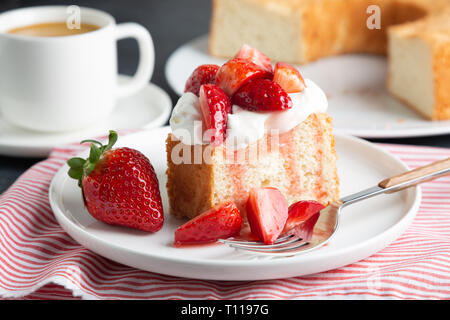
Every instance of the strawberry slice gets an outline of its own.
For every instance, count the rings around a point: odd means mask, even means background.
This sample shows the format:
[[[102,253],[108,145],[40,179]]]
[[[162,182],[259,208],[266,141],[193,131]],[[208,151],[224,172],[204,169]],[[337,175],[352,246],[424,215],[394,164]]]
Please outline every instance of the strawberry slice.
[[[227,238],[235,235],[240,232],[242,225],[242,219],[239,211],[235,204],[231,201],[227,201],[203,213],[179,227],[175,232],[174,245],[207,243],[216,241],[221,238]]]
[[[288,216],[286,223],[284,227],[283,233],[289,231],[302,224],[309,219],[314,215],[321,211],[325,207],[320,203],[316,201],[300,201],[293,204],[289,207]]]
[[[292,108],[293,104],[291,99],[279,84],[267,79],[256,79],[245,85],[236,92],[231,99],[232,103],[250,111],[262,112],[271,111],[283,111]]]
[[[201,85],[206,84],[214,84],[215,80],[216,74],[220,67],[217,65],[210,64],[206,64],[200,66],[196,68],[188,79],[186,83],[184,92],[191,92],[198,96]]]
[[[246,44],[244,44],[241,48],[240,50],[235,57],[236,58],[247,60],[252,62],[266,70],[270,72],[273,72],[271,61],[268,57],[258,50]]]
[[[295,93],[302,92],[306,87],[305,81],[299,71],[294,67],[286,63],[278,62],[275,67],[273,80],[277,83],[288,93]]]
[[[305,241],[309,241],[312,238],[314,231],[315,226],[317,222],[320,217],[320,211],[313,215],[305,221],[298,225],[293,229],[289,230],[289,232],[284,233],[284,232],[281,234],[289,235],[293,235]]]
[[[249,81],[254,79],[261,78],[271,79],[274,75],[270,72],[252,62],[242,59],[232,59],[225,63],[218,71],[216,75],[216,85],[220,87],[227,94],[231,97],[236,91]]]
[[[211,145],[217,146],[223,143],[225,139],[228,115],[231,109],[230,99],[228,97],[219,87],[211,84],[201,85],[199,96],[200,94],[200,107],[202,112],[203,120],[207,130],[207,134],[211,141]]]
[[[267,188],[255,188],[250,191],[246,206],[247,216],[252,233],[266,244],[271,244],[275,242],[283,230],[288,214],[288,205],[286,200],[280,191],[275,188],[265,187]]]

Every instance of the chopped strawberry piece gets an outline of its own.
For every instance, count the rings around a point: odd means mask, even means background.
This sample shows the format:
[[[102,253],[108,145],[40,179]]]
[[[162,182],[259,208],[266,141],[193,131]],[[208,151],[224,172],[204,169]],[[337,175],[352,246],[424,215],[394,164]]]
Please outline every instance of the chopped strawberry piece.
[[[220,67],[217,65],[210,64],[206,64],[200,66],[196,68],[188,79],[186,83],[184,92],[191,92],[198,96],[200,88],[203,84],[214,84],[215,80],[216,74]]]
[[[219,87],[211,84],[202,85],[200,89],[200,107],[202,112],[203,120],[207,130],[207,134],[210,138],[212,145],[217,146],[223,143],[225,139],[228,115],[231,109],[230,99],[228,97]]]
[[[242,225],[242,219],[239,211],[235,204],[231,201],[227,201],[203,213],[179,227],[175,232],[175,245],[207,243],[216,241],[221,238],[227,238],[235,235],[240,232]]]
[[[283,233],[293,229],[297,226],[303,223],[322,210],[324,207],[322,204],[316,201],[300,201],[293,204],[289,207],[288,216],[286,223],[284,227]]]
[[[277,83],[288,93],[295,93],[302,92],[306,87],[305,81],[299,71],[294,67],[286,63],[278,62],[275,67],[274,76],[273,80]]]
[[[241,87],[232,97],[232,103],[250,111],[262,112],[271,111],[283,111],[292,108],[293,104],[291,99],[281,86],[271,80],[265,79],[256,79]]]
[[[267,188],[255,188],[250,191],[246,206],[248,219],[252,233],[258,237],[262,241],[266,244],[271,244],[275,242],[283,230],[288,214],[288,205],[286,200],[283,195],[278,189],[266,187]]]
[[[273,72],[271,61],[268,57],[258,50],[246,44],[244,44],[241,48],[240,50],[235,57],[236,58],[248,60],[252,62],[266,70],[270,72]]]
[[[231,97],[236,91],[249,81],[254,79],[261,78],[270,79],[273,77],[272,73],[257,65],[249,61],[242,59],[232,59],[225,63],[218,71],[216,75],[216,85],[220,87],[227,94]]]
[[[285,233],[284,231],[282,234],[290,235],[293,235],[297,237],[302,239],[304,241],[308,241],[312,238],[314,231],[315,226],[318,221],[320,217],[320,211],[314,214],[305,221],[298,225],[293,229],[292,229]]]

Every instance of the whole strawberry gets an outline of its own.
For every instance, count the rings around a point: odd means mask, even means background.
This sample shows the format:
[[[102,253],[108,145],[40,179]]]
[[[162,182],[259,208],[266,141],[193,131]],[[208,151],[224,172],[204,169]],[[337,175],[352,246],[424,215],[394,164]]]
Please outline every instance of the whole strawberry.
[[[85,140],[80,143],[91,142],[90,153],[88,159],[74,158],[67,161],[70,168],[68,172],[69,176],[77,180],[82,189],[83,199],[88,212],[95,218],[108,224],[125,226],[151,232],[155,232],[161,229],[164,221],[163,208],[159,189],[158,180],[153,167],[148,158],[138,151],[130,148],[120,148],[112,149],[118,137],[116,132],[110,131],[108,144],[104,145],[94,140]]]

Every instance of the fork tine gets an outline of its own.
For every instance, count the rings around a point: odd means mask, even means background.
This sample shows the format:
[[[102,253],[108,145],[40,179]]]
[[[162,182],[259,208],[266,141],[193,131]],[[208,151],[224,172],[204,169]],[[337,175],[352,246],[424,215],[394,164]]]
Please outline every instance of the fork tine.
[[[292,243],[295,245],[273,248],[259,247],[248,248],[250,247],[241,246],[230,244],[230,247],[251,252],[262,253],[278,254],[291,253],[296,251],[301,248],[310,244],[309,242],[303,241],[302,242],[300,238],[296,239],[296,240],[301,242],[296,242]]]
[[[271,245],[256,245],[242,244],[228,243],[229,246],[233,248],[238,249],[250,251],[257,252],[271,253],[284,252],[289,249],[296,249],[308,243],[307,241],[303,241],[301,238],[295,237],[294,238],[282,243]]]
[[[290,244],[297,242],[303,239],[291,235],[280,239],[273,244],[271,245],[267,245],[261,242],[250,243],[248,242],[242,241],[236,242],[238,241],[231,241],[227,240],[221,241],[224,243],[234,247],[239,247],[247,249],[271,248],[275,248],[284,247]]]
[[[266,245],[262,242],[258,241],[242,241],[234,240],[222,239],[217,240],[225,244],[248,245],[255,245],[268,247],[268,245]],[[294,235],[290,234],[292,235],[285,236],[276,240],[273,244],[277,244],[285,241],[294,237]]]

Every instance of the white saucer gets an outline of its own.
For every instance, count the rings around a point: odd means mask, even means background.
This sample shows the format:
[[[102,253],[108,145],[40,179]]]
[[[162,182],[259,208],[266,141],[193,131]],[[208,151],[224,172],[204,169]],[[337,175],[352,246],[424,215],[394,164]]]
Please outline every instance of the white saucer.
[[[329,106],[328,113],[333,117],[335,129],[344,133],[367,138],[395,138],[450,134],[450,121],[433,122],[424,120],[409,108],[390,96],[385,87],[387,65],[386,58],[379,56],[355,54],[327,58],[298,67],[302,72],[304,76],[313,80],[325,91],[329,99]],[[198,65],[209,63],[222,65],[225,61],[211,56],[207,53],[207,36],[202,36],[187,43],[176,50],[169,58],[166,65],[166,77],[169,84],[177,94],[181,95],[184,90],[185,81]]]
[[[164,127],[125,136],[118,141],[118,146],[126,146],[140,150],[150,159],[157,173],[165,211],[166,220],[162,229],[155,234],[151,234],[127,228],[108,225],[98,221],[91,217],[84,207],[80,191],[75,180],[68,178],[67,173],[68,167],[64,166],[55,176],[51,184],[49,193],[50,203],[56,218],[64,230],[82,245],[99,254],[117,262],[141,269],[158,273],[189,278],[220,280],[256,280],[282,278],[311,274],[336,268],[359,261],[379,251],[400,236],[412,221],[419,207],[421,196],[420,188],[409,189],[395,194],[381,196],[350,206],[344,210],[339,230],[330,244],[315,251],[294,257],[273,259],[241,253],[221,244],[217,244],[187,248],[176,248],[172,246],[175,229],[184,222],[171,216],[167,213],[166,166],[165,140],[170,129]],[[337,134],[338,168],[343,196],[371,187],[387,177],[406,171],[407,167],[398,159],[375,145],[358,138]]]
[[[124,129],[152,128],[164,125],[167,121],[170,115],[172,107],[172,101],[165,91],[153,84],[149,83],[146,87],[134,95],[118,100],[116,107],[111,115],[97,123],[95,127],[91,127],[78,131],[63,133],[45,133],[30,131],[16,127],[6,122],[0,114],[0,155],[30,157],[46,157],[54,147],[106,134],[111,129],[119,130]],[[119,77],[119,81],[127,81],[130,77],[123,75]]]

